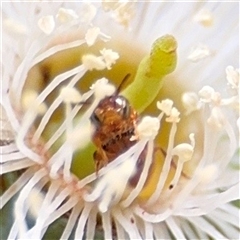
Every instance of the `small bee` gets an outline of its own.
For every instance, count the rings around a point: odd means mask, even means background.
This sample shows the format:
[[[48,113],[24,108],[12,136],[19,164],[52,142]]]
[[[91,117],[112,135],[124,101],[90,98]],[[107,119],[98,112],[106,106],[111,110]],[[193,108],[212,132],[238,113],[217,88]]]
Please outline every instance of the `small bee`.
[[[138,115],[136,111],[132,108],[128,100],[124,97],[118,94],[123,83],[129,78],[129,73],[123,80],[115,93],[111,96],[107,97],[100,101],[98,105],[94,111],[91,117],[91,122],[95,127],[95,131],[92,137],[93,142],[97,148],[93,155],[95,163],[96,173],[103,167],[120,155],[126,151],[135,144],[137,140],[135,131],[138,120]],[[134,141],[132,138],[134,135]]]

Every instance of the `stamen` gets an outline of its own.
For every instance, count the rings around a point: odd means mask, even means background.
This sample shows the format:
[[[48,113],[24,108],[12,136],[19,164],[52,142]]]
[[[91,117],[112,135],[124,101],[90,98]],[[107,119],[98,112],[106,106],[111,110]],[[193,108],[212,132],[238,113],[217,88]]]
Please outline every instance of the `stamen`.
[[[162,170],[155,191],[150,198],[147,203],[147,205],[150,205],[154,203],[159,197],[160,196],[164,186],[166,180],[170,170],[172,158],[172,151],[174,143],[174,140],[177,128],[177,125],[174,121],[172,124],[172,127],[170,131],[169,138],[167,153]]]
[[[97,9],[92,3],[88,2],[83,2],[83,5],[81,9],[80,10],[79,15],[82,23],[83,22],[87,24],[90,24],[91,22],[95,17],[97,13]]]
[[[50,148],[58,139],[63,133],[65,131],[66,127],[66,122],[67,120],[65,119],[60,126],[53,134],[49,140],[45,143],[45,149],[46,151],[50,149]],[[72,122],[74,118],[79,111],[81,109],[82,105],[76,105],[73,109],[69,116],[69,120],[70,118]],[[74,145],[74,140],[72,143],[73,147]]]
[[[97,216],[98,210],[96,207],[94,208],[90,211],[87,223],[86,232],[86,239],[94,239],[95,232],[97,221]]]
[[[161,222],[165,220],[170,216],[172,215],[173,211],[173,210],[169,208],[167,209],[163,212],[159,214],[151,214],[142,209],[142,208],[138,206],[134,209],[134,213],[139,216],[139,217],[145,221],[153,223],[157,223]]]
[[[178,156],[177,168],[173,179],[169,185],[170,186],[172,186],[170,190],[171,190],[176,187],[178,181],[179,181],[182,171],[184,163],[192,159],[193,152],[194,150],[194,146],[189,144],[184,143],[177,145],[174,149],[173,147],[172,153],[173,157],[174,155]]]
[[[170,115],[172,109],[173,103],[173,101],[169,99],[166,99],[160,102],[158,100],[157,104],[157,108],[163,112],[168,116]]]
[[[210,27],[212,26],[214,22],[214,18],[212,12],[210,10],[206,9],[203,9],[200,11],[195,15],[193,20],[199,23],[205,27]]]
[[[6,174],[4,173],[12,172],[30,167],[36,164],[35,163],[35,162],[27,158],[28,159],[22,159],[18,161],[11,163],[13,162],[2,164],[1,167],[1,174]]]
[[[57,179],[59,177],[58,174],[59,169],[63,166],[69,155],[70,154],[72,154],[72,151],[71,146],[68,145],[70,144],[64,143],[53,156],[49,159],[48,164],[48,165],[50,168],[50,177],[54,179]],[[70,149],[70,153],[68,152]],[[71,158],[70,161],[72,160]]]
[[[79,201],[79,197],[77,196],[71,196],[63,205],[51,213],[47,220],[46,221],[44,227],[46,227],[48,226],[56,220],[60,218],[62,216],[67,212],[73,208]],[[90,222],[90,219],[89,220]]]
[[[44,52],[40,54],[39,54],[35,57],[34,55],[34,58],[31,63],[30,67],[32,67],[36,65],[45,59],[46,59],[60,51],[65,50],[76,47],[83,45],[85,42],[85,40],[81,40],[83,39],[79,40],[78,40],[61,44],[59,44],[48,49]]]
[[[50,15],[49,16],[45,16],[39,19],[38,21],[38,25],[39,27],[44,33],[48,35],[51,34],[55,27],[55,24],[54,17]]]
[[[78,16],[74,10],[70,9],[63,8],[59,8],[58,13],[56,15],[57,20],[62,23],[67,23],[72,21],[79,18],[78,17]]]
[[[79,80],[84,74],[85,72],[86,71],[82,70],[82,66],[81,66],[67,72],[63,74],[61,74],[55,78],[54,79],[42,92],[39,96],[40,99],[41,97],[43,102],[45,99],[50,93],[52,91],[58,86],[58,80],[59,82],[59,83],[67,79],[63,78],[66,77],[71,77],[71,75],[75,75],[67,86],[68,88],[72,88]],[[39,125],[34,134],[33,138],[33,142],[36,142],[40,137],[42,133],[49,121],[53,113],[61,103],[62,101],[62,97],[58,96],[54,101],[47,111],[44,115]],[[66,73],[70,73],[66,75],[65,76]],[[53,85],[53,86],[50,85],[54,84]]]
[[[86,36],[85,34],[85,39],[88,46],[91,46],[95,44],[97,38],[100,33],[100,28],[96,27],[92,27],[94,28],[89,28],[87,31]]]
[[[44,202],[44,206],[46,204],[47,205],[46,207],[44,210],[40,211],[39,215],[33,228],[27,234],[31,235],[36,238],[41,238],[42,234],[42,231],[44,231],[44,227],[48,218],[49,218],[50,214],[52,214],[61,204],[69,195],[70,191],[69,188],[64,188],[59,194],[53,201],[48,203],[48,206],[47,203],[47,201]],[[52,195],[50,192],[48,200],[50,200],[50,195]],[[46,216],[46,212],[47,210],[48,214]]]
[[[181,98],[184,107],[186,110],[186,115],[187,115],[193,112],[194,111],[199,110],[201,108],[201,104],[200,104],[198,95],[194,92],[185,92],[182,96],[182,100]]]
[[[239,229],[239,223],[238,225],[239,217],[237,214],[239,213],[239,209],[234,209],[234,214],[230,214],[230,211],[225,211],[220,208],[221,209],[216,210],[211,213],[211,216],[215,218],[215,219],[224,220],[222,221],[227,222],[232,225],[238,229]],[[230,204],[225,205],[228,207]]]
[[[179,161],[183,163],[187,161],[191,160],[193,153],[193,147],[192,145],[185,143],[181,143],[183,144],[180,144],[173,148],[172,153],[172,155],[174,155],[178,156],[178,161]]]
[[[176,223],[172,217],[170,217],[166,219],[166,223],[170,230],[173,234],[176,239],[182,239],[182,240],[186,239],[184,235],[183,234],[182,230],[180,228]]]
[[[239,235],[239,227],[236,226],[236,227],[229,224],[228,225],[227,219],[222,220],[213,216],[213,214],[209,214],[205,217],[211,222],[215,224],[216,228],[221,229],[222,234],[228,239],[234,239]],[[217,211],[213,211],[213,213],[215,212]],[[238,229],[236,229],[237,227]]]
[[[22,92],[29,70],[30,70],[32,61],[37,54],[37,53],[39,50],[37,42],[33,42],[30,46],[28,51],[25,56],[25,57],[22,62],[18,67],[15,74],[11,85],[11,89],[12,91],[15,95],[15,103],[20,103]]]
[[[106,68],[109,70],[111,69],[113,64],[115,64],[117,59],[119,59],[119,55],[118,53],[111,50],[112,49],[107,49],[105,48],[100,51],[100,52],[106,64]]]
[[[27,184],[22,190],[15,204],[15,208],[14,209],[16,221],[18,225],[19,233],[18,233],[20,238],[24,236],[27,231],[27,228],[25,220],[27,209],[25,203],[26,200],[29,195],[30,192],[34,187],[47,173],[45,169],[42,169],[37,172],[34,175]]]
[[[26,157],[20,152],[13,152],[13,153],[2,155],[1,156],[0,163],[2,163],[14,161],[21,159],[23,159]]]
[[[174,106],[171,110],[171,112],[168,118],[166,118],[166,122],[173,122],[177,123],[181,120],[180,119],[179,117],[180,113]]]
[[[192,49],[190,54],[188,55],[188,59],[192,61],[193,62],[197,62],[201,60],[206,58],[211,55],[211,52],[208,47],[202,44],[200,44],[198,45]]]
[[[231,66],[228,66],[226,69],[226,77],[229,85],[234,89],[238,89],[239,87],[239,80],[240,78],[239,73],[239,69],[235,69]]]
[[[30,168],[24,172],[10,187],[6,190],[0,198],[0,209],[2,209],[7,202],[25,185],[30,179],[34,173],[32,169]],[[2,172],[1,173],[2,175]]]
[[[167,227],[165,222],[160,222],[158,223],[153,225],[154,229],[154,234],[157,240],[158,239],[170,239],[172,238],[172,234],[171,236],[169,230]]]
[[[82,210],[83,206],[82,204],[79,204],[77,205],[73,208],[70,216],[67,222],[67,224],[64,230],[60,239],[69,239],[69,238],[74,227],[76,223],[77,219],[80,214],[81,210]]]
[[[115,91],[115,87],[113,85],[109,84],[108,85],[108,80],[105,78],[104,78],[97,80],[96,83],[95,83],[89,88],[92,90],[94,90],[95,97],[99,100],[100,100],[106,97],[107,96],[111,96]]]
[[[150,166],[152,162],[153,158],[154,143],[152,139],[148,142],[148,146],[147,153],[143,169],[139,180],[136,187],[131,192],[125,200],[121,202],[121,205],[125,208],[129,207],[129,206],[135,199],[139,194],[143,188],[145,183],[148,176]]]
[[[89,214],[93,207],[93,204],[91,203],[87,203],[83,209],[83,210],[80,216],[76,230],[74,238],[77,239],[82,239],[84,234],[84,230]]]
[[[92,54],[87,54],[82,56],[82,63],[86,70],[90,70],[90,71],[95,69],[98,70],[102,70],[106,68],[106,64],[102,58],[101,56],[97,56]]]
[[[215,91],[212,87],[208,86],[204,86],[199,92],[200,100],[205,103],[210,103],[212,101],[212,97]]]
[[[140,139],[154,139],[158,133],[160,126],[160,122],[158,118],[151,117],[147,116],[144,116],[141,121],[137,126],[137,133]]]
[[[202,217],[197,217],[191,218],[193,217],[187,219],[194,225],[195,225],[196,229],[201,229],[202,231],[207,233],[207,234],[215,239],[225,239],[225,235],[224,237],[213,225],[208,222]]]
[[[143,221],[144,225],[144,232],[145,230],[144,234],[144,236],[145,234],[144,239],[154,239],[154,237],[153,224],[152,224],[148,222]]]
[[[46,112],[47,108],[47,105],[44,103],[40,103],[36,108],[36,99],[38,95],[36,94],[38,93],[32,90],[26,90],[23,95],[22,98],[22,106],[25,111],[29,109],[30,109],[37,112],[35,113],[38,115],[42,115]]]
[[[104,176],[107,172],[111,171],[128,159],[129,159],[134,155],[133,157],[135,161],[137,161],[136,160],[143,150],[146,144],[146,141],[139,141],[127,151],[124,153],[118,156],[115,160],[110,163],[104,168],[100,169],[100,170],[98,173],[98,177]],[[80,189],[84,187],[87,184],[96,180],[96,173],[94,173],[86,177],[82,180],[78,182],[78,188]]]
[[[122,226],[119,222],[115,220],[114,223],[115,221],[116,230],[118,239],[125,239],[126,237],[125,232]]]
[[[219,107],[213,107],[212,111],[211,112],[211,116],[208,118],[207,123],[214,129],[219,131],[220,130],[223,128],[226,122],[226,119],[222,113],[222,112]]]
[[[28,33],[29,30],[26,25],[21,24],[21,22],[17,21],[12,18],[8,18],[4,20],[3,21],[3,26],[7,28],[7,30],[12,32],[18,34],[24,35]],[[14,52],[16,52],[15,50]]]
[[[101,197],[101,199],[99,205],[99,209],[101,212],[105,212],[108,210],[110,203],[112,203],[118,201],[121,197],[127,185],[129,179],[132,175],[135,169],[135,163],[133,159],[126,159],[125,161],[115,168],[108,172],[100,179],[92,193],[88,194],[85,195],[84,199],[87,201],[93,202]],[[116,178],[115,179],[114,183],[110,180],[114,178]]]
[[[110,213],[108,210],[107,212],[101,213],[102,219],[102,223],[104,231],[104,239],[112,239],[112,225],[111,220]]]
[[[81,96],[77,89],[72,87],[66,86],[67,87],[63,87],[60,92],[60,96],[65,103],[71,103],[75,104],[80,102],[81,100]]]
[[[90,122],[91,121],[86,121],[86,122],[80,125],[79,123],[77,127],[74,128],[74,129],[68,136],[67,140],[66,140],[73,149],[73,151],[77,150],[82,149],[88,145],[91,140],[92,135],[94,130],[94,128]]]
[[[123,228],[128,234],[130,239],[142,239],[136,226],[136,225],[131,222],[129,218],[126,218],[122,212],[121,213],[120,209],[114,209],[112,212],[112,214],[114,217]]]

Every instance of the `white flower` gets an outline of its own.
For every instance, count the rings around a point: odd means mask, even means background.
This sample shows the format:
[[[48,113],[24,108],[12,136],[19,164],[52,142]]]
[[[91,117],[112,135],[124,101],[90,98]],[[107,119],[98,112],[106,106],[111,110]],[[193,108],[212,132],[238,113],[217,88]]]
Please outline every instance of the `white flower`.
[[[40,239],[44,238],[59,239],[209,239],[237,239],[240,232],[238,224],[240,210],[233,202],[239,198],[239,166],[237,153],[239,132],[239,70],[235,69],[238,59],[238,4],[204,2],[198,3],[181,3],[120,1],[114,2],[102,1],[102,3],[54,2],[2,2],[3,31],[1,55],[2,64],[0,147],[1,194],[2,239]],[[178,64],[175,72],[167,76],[163,88],[158,95],[158,102],[153,102],[149,109],[155,109],[151,114],[147,110],[142,113],[141,120],[133,118],[134,128],[129,130],[124,124],[117,139],[113,137],[113,127],[107,131],[107,137],[113,142],[127,134],[132,134],[130,140],[134,144],[95,173],[92,139],[100,121],[96,116],[98,104],[111,97],[117,97],[121,89],[115,87],[128,74],[134,76],[140,60],[149,53],[150,45],[165,32],[176,36],[178,44]],[[152,99],[153,88],[149,80],[149,89],[141,89],[134,98],[144,103],[146,95]],[[199,42],[208,47],[195,52],[190,59],[202,61],[188,62],[188,53]],[[154,70],[154,75],[161,71],[161,67],[176,48],[176,42],[174,48],[165,52],[166,56]],[[117,112],[128,117],[128,109],[121,109]],[[101,148],[107,147],[104,138],[100,140]],[[168,98],[160,101],[162,94]],[[208,48],[215,53],[209,55]],[[170,49],[167,43],[164,49]],[[178,100],[182,97],[183,104]],[[53,230],[55,223],[57,231]]]

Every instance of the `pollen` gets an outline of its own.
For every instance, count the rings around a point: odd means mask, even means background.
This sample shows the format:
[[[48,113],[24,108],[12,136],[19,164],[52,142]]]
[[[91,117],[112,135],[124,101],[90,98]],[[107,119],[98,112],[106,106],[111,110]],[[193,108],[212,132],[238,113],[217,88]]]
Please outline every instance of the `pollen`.
[[[176,122],[176,123],[180,121],[179,114],[180,116],[180,112],[176,109],[178,108],[173,107],[171,110],[171,112],[168,118],[166,118],[166,121],[169,122]]]
[[[162,111],[168,116],[171,114],[172,107],[173,105],[173,101],[169,99],[167,99],[160,102],[157,102],[157,108]]]
[[[115,64],[117,59],[119,59],[119,54],[110,49],[105,49],[105,48],[100,51],[100,53],[101,53],[106,64],[107,69],[109,70],[111,69],[113,64]]]
[[[113,94],[115,90],[115,87],[113,85],[109,84],[108,85],[108,80],[105,78],[101,78],[103,79],[99,79],[96,83],[91,86],[91,89],[94,90],[95,97],[98,99],[101,99],[107,96],[109,96]]]
[[[102,58],[101,56],[97,56],[92,54],[87,54],[83,56],[82,57],[82,63],[84,67],[88,70],[90,70],[90,71],[94,69],[98,70],[102,70],[106,68],[106,64]]]
[[[65,87],[61,89],[60,94],[60,95],[64,102],[69,103],[73,103],[75,104],[80,102],[82,98],[81,97],[80,93],[79,92],[76,88],[66,87]]]
[[[154,139],[158,133],[160,126],[160,122],[158,118],[156,118],[147,116],[142,119],[142,121],[138,124],[137,128],[137,132],[141,140],[142,139]]]

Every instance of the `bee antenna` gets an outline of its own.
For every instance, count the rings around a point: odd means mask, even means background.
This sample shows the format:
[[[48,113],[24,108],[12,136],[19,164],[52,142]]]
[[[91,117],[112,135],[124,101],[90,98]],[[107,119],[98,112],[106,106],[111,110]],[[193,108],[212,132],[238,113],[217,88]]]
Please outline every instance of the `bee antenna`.
[[[118,95],[124,85],[131,75],[129,72],[123,79],[117,89],[116,88],[116,93],[114,94]]]

